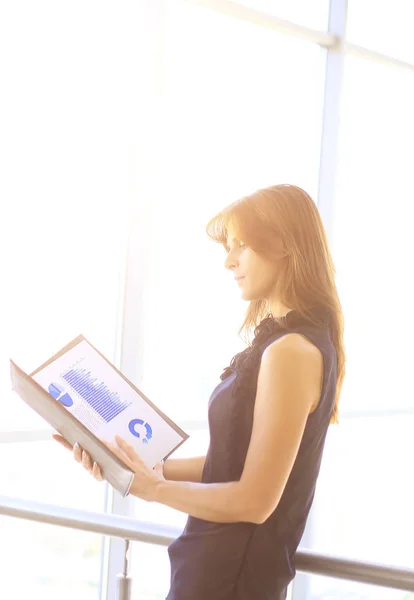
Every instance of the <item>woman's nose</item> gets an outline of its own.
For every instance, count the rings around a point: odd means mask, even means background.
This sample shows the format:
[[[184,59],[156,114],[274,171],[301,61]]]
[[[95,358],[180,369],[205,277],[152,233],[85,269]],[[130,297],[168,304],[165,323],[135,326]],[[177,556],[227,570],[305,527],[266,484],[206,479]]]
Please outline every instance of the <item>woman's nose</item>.
[[[225,260],[224,264],[225,268],[229,269],[233,269],[237,267],[238,263],[238,261],[235,256],[232,252],[229,252]]]

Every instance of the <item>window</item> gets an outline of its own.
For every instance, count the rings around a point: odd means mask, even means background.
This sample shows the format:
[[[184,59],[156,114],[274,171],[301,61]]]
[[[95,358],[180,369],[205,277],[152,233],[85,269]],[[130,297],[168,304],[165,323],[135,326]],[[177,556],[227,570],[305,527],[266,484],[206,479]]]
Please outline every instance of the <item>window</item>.
[[[24,404],[10,388],[9,358],[30,372],[81,332],[113,361],[125,264],[128,206],[131,199],[133,154],[137,107],[141,98],[138,59],[143,39],[138,28],[143,16],[137,14],[136,1],[115,5],[75,1],[65,6],[44,0],[34,3],[19,0],[2,13],[0,42],[2,55],[9,57],[0,64],[2,85],[0,118],[1,206],[1,274],[2,278],[0,362],[1,433],[26,432],[29,440],[31,430],[49,430],[47,424]],[[99,600],[102,536],[3,517],[1,521],[2,540],[1,549],[2,578],[0,596],[14,600],[24,597]],[[55,441],[0,443],[1,482],[0,494],[95,511],[104,511],[105,485],[92,480]]]
[[[183,2],[169,2],[165,21],[163,70],[164,76],[160,129],[163,133],[159,143],[159,175],[157,185],[158,200],[153,203],[153,223],[152,246],[148,253],[150,258],[148,293],[146,297],[146,366],[142,384],[144,392],[174,419],[207,419],[207,400],[233,355],[244,346],[236,334],[247,307],[224,264],[225,252],[205,236],[205,224],[216,212],[246,192],[275,183],[296,182],[316,198],[324,83],[325,52],[314,45]]]
[[[127,278],[128,343],[124,347],[125,374],[174,421],[196,421],[175,457],[207,453],[209,438],[206,424],[208,399],[233,355],[245,346],[237,335],[247,306],[224,263],[225,252],[206,237],[205,224],[214,214],[234,200],[261,187],[285,182],[302,186],[317,202],[321,137],[324,102],[326,51],[315,44],[181,0],[162,2],[86,3],[75,0],[63,9],[57,3],[20,1],[8,8],[0,37],[2,53],[14,59],[1,65],[2,97],[1,175],[3,284],[0,356],[1,432],[47,431],[47,425],[10,391],[9,357],[29,372],[81,332],[113,361],[122,320],[124,282]],[[410,481],[414,408],[410,388],[413,290],[409,278],[414,247],[409,209],[412,198],[414,84],[411,72],[346,55],[331,247],[346,324],[347,373],[341,401],[342,423],[329,429],[315,500],[301,546],[319,551],[408,567],[414,530]],[[2,579],[0,594],[12,600],[28,595],[44,598],[99,600],[102,564],[101,536],[2,517],[0,561],[8,577]],[[1,494],[96,511],[103,510],[107,484],[97,484],[54,440],[26,441],[0,444]],[[408,1],[349,0],[347,40],[406,61],[414,61],[411,29],[413,5]],[[290,589],[294,599],[321,600],[356,598],[403,600],[405,592],[298,573]],[[164,598],[169,588],[169,562],[165,547],[132,543],[131,576],[143,599]],[[238,4],[311,28],[327,30],[329,0],[238,0]],[[134,500],[133,511],[136,518],[183,528],[187,515],[161,505]],[[132,238],[125,274],[129,212],[143,235]]]
[[[396,69],[348,56],[345,63],[345,74],[342,105],[338,173],[333,234],[333,242],[341,297],[347,317],[347,349],[349,356],[349,369],[345,383],[344,409],[353,411],[406,409],[413,406],[412,396],[407,392],[410,386],[411,356],[409,341],[412,322],[408,315],[414,300],[414,292],[409,275],[411,271],[411,257],[414,253],[411,220],[404,217],[412,201],[413,179],[412,175],[414,127],[412,108],[414,101],[414,81],[410,72],[402,69]]]
[[[102,537],[95,534],[31,522],[21,519],[0,517],[0,523],[2,534],[2,543],[0,547],[0,558],[2,566],[2,578],[1,585],[2,597],[12,600],[21,600],[21,598],[41,598],[45,600],[82,598],[82,600],[98,600],[100,580],[100,550]]]
[[[57,597],[70,600],[75,596],[90,600],[99,600],[101,546],[102,536],[55,526],[29,522],[22,519],[0,516],[0,526],[2,533],[2,543],[0,547],[0,559],[2,566],[1,592],[3,597],[14,600],[27,596],[49,599]],[[100,485],[76,464],[69,452],[61,448],[53,441],[8,443],[0,443],[0,463],[2,467],[0,494],[95,512],[104,511],[105,484]]]
[[[414,20],[414,3],[410,0],[349,0],[348,7],[347,37],[348,41],[407,62],[414,63],[414,40],[412,34],[412,24]]]
[[[293,22],[306,27],[322,30],[326,30],[328,26],[329,8],[329,0],[312,0],[310,3],[309,0],[236,0],[238,4],[244,5],[275,17]]]
[[[414,448],[412,435],[414,410],[413,414],[343,417],[339,425],[329,427],[322,465],[311,512],[300,547],[324,554],[404,568],[412,568],[412,541],[414,534],[414,520],[412,516],[412,482],[409,476]],[[404,600],[410,596],[408,592],[338,579],[302,573],[297,573],[293,585],[293,598],[304,597],[308,600],[354,599],[359,598],[393,600]]]
[[[411,115],[414,99],[411,73],[401,69],[395,69],[347,56],[345,63],[339,151],[339,168],[334,208],[333,249],[339,292],[345,316],[345,344],[348,357],[347,370],[341,401],[341,424],[329,427],[324,455],[313,506],[301,546],[320,553],[383,564],[411,567],[414,530],[412,481],[408,474],[412,471],[414,410],[410,379],[412,351],[410,341],[414,332],[410,312],[414,299],[410,276],[414,249],[409,212],[412,199],[412,173],[414,124]],[[359,598],[401,600],[407,597],[407,592],[299,573],[293,584],[294,596],[315,600]]]

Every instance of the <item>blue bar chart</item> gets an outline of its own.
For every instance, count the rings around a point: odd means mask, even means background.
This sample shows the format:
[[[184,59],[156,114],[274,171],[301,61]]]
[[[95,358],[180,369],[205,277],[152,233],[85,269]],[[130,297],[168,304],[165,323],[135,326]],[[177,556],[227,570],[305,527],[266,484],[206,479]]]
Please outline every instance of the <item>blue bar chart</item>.
[[[122,401],[116,392],[111,392],[103,382],[92,377],[91,373],[87,369],[75,368],[71,368],[61,376],[65,381],[70,384],[73,389],[108,423],[124,410],[131,405],[131,402]]]

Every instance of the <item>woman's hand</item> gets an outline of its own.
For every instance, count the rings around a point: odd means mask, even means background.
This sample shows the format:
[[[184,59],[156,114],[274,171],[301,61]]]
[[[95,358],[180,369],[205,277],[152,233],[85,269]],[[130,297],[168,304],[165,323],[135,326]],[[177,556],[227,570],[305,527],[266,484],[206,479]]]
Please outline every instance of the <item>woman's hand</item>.
[[[63,446],[72,452],[75,460],[83,465],[86,470],[91,474],[99,481],[103,481],[104,479],[102,472],[99,466],[96,462],[92,461],[90,454],[81,448],[77,442],[72,446],[64,437],[59,434],[52,434],[52,437]]]
[[[100,440],[131,469],[135,473],[133,482],[130,489],[131,494],[148,501],[154,501],[156,488],[160,481],[165,481],[163,474],[163,466],[161,462],[158,462],[153,469],[148,468],[133,447],[128,444],[120,437],[116,436],[117,447],[103,440]],[[52,437],[58,442],[73,453],[74,459],[83,465],[85,469],[99,481],[105,480],[98,464],[92,460],[90,454],[81,448],[77,443],[72,446],[64,437],[59,434],[53,434]]]
[[[140,498],[151,502],[155,501],[157,488],[160,482],[165,481],[163,474],[163,466],[161,462],[156,463],[155,467],[152,469],[146,466],[144,462],[134,448],[117,435],[116,438],[117,446],[103,442],[111,451],[115,454],[135,473],[132,485],[131,484],[130,493]]]

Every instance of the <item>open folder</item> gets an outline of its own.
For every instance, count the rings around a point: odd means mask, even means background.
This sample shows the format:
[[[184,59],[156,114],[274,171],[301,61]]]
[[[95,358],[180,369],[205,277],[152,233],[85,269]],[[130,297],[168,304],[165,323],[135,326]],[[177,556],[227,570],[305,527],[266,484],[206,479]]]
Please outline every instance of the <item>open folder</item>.
[[[148,467],[153,468],[158,461],[165,459],[190,437],[161,411],[81,334],[61,350],[32,373],[28,375],[10,359],[12,387],[26,403],[42,417],[59,433],[72,444],[78,442],[100,466],[104,477],[124,497],[128,495],[134,476],[134,472],[101,441],[115,444],[115,436],[118,435],[134,448]]]

